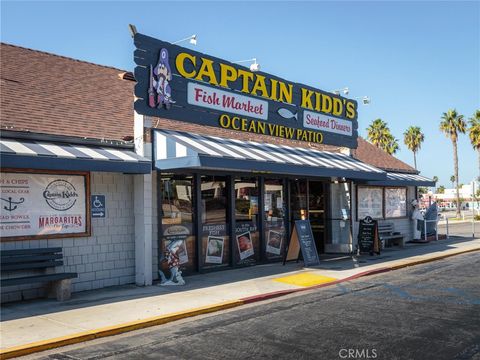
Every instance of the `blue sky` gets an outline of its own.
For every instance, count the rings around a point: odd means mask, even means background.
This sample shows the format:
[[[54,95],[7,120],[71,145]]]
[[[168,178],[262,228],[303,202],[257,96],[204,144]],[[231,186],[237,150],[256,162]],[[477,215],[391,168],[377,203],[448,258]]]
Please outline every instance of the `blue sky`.
[[[361,136],[370,122],[378,117],[386,120],[396,138],[401,139],[401,151],[395,156],[412,165],[414,156],[403,144],[403,133],[410,124],[420,126],[425,134],[425,140],[417,159],[422,174],[430,177],[437,175],[440,179],[439,183],[448,186],[453,170],[452,143],[438,130],[441,114],[454,107],[468,119],[480,105],[480,1],[372,2],[275,1],[253,2],[134,2],[124,1],[86,2],[58,1],[51,2],[1,1],[1,41],[133,71],[133,44],[126,25],[133,23],[141,33],[171,42],[184,38],[194,33],[198,35],[196,50],[232,61],[256,57],[265,72],[330,91],[348,86],[352,97],[370,96],[373,104],[359,108],[359,128]],[[461,135],[459,142],[459,156],[460,182],[466,183],[478,176],[477,155],[472,148],[467,135]]]

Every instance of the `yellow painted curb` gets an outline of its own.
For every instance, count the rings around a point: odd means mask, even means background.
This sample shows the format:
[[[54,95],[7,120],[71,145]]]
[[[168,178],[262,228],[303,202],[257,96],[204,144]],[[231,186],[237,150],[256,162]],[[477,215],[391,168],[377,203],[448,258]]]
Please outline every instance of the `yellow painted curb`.
[[[83,332],[76,333],[71,335],[64,336],[4,349],[0,351],[0,360],[9,359],[55,348],[78,343],[103,337],[115,335],[131,331],[159,325],[186,318],[236,307],[244,304],[243,300],[233,300],[203,307],[192,309],[186,311],[173,313],[125,323]]]
[[[275,278],[274,281],[275,281],[292,285],[307,287],[332,282],[339,279],[316,274],[311,272],[303,272],[305,273],[296,274],[278,278]]]

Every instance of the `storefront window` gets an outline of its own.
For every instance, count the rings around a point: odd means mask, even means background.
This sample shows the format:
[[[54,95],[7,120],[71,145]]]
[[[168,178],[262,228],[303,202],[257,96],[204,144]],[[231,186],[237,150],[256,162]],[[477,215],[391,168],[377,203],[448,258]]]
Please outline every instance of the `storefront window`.
[[[188,271],[196,271],[196,256],[195,235],[193,223],[193,176],[183,176],[173,175],[171,176],[163,176],[160,181],[160,188],[162,200],[162,220],[161,251],[163,255],[167,248],[178,248],[177,252],[181,268]],[[159,265],[162,270],[165,270],[166,264],[162,261]]]
[[[235,216],[236,224],[235,233],[236,237],[234,246],[236,249],[236,264],[253,264],[259,260],[260,252],[260,243],[258,227],[259,211],[258,207],[259,201],[258,180],[255,178],[235,178]]]
[[[308,184],[308,201],[309,205],[308,210],[308,218],[310,222],[317,250],[320,254],[324,252],[326,237],[326,209],[325,188],[325,184],[320,181],[314,181],[310,180]]]
[[[368,216],[375,218],[383,218],[383,188],[379,187],[358,187],[358,197],[357,201],[358,207],[357,218],[362,219]]]
[[[329,224],[329,235],[327,239],[327,244],[335,244],[333,249],[339,249],[340,244],[344,245],[348,245],[350,242],[350,187],[349,183],[343,182],[338,183],[330,183],[330,210],[331,218]]]
[[[265,186],[264,212],[265,220],[265,252],[267,259],[272,259],[284,257],[283,256],[285,245],[285,221],[284,217],[285,213],[285,201],[283,181],[279,179],[265,179]]]
[[[228,234],[227,211],[227,196],[226,177],[222,176],[201,176],[201,198],[202,244],[202,250],[201,263],[203,269],[228,266],[230,257],[230,243]]]
[[[385,217],[388,218],[407,217],[407,208],[406,204],[407,198],[407,188],[385,188]]]
[[[307,203],[307,180],[296,179],[290,181],[291,195],[291,213],[292,221],[299,220],[304,220],[308,219],[308,215],[307,210],[308,210]]]

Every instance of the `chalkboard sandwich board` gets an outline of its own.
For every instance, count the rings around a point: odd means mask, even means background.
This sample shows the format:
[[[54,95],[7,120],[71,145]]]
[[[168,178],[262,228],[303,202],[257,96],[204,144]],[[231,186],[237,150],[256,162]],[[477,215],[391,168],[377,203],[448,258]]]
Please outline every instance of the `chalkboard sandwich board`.
[[[319,265],[320,263],[310,223],[308,220],[297,220],[295,223],[291,238],[288,246],[288,250],[284,262],[292,260],[298,260],[299,254],[301,249],[305,267]]]
[[[367,252],[371,254],[375,253],[380,254],[380,250],[378,232],[378,223],[375,219],[374,221],[370,216],[366,216],[364,219],[360,220],[360,223],[358,235],[358,245],[360,253],[364,253]]]

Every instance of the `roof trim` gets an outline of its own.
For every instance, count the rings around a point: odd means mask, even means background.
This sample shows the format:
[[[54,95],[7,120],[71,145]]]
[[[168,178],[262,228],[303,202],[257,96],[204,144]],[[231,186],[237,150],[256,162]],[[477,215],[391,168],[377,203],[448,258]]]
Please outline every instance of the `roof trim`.
[[[387,180],[377,181],[367,181],[366,183],[367,185],[390,186],[419,186],[432,187],[436,186],[436,182],[430,179],[425,177],[418,174],[403,173],[395,172],[387,172]]]
[[[58,135],[43,133],[17,131],[1,130],[0,139],[4,138],[7,139],[16,139],[32,141],[42,141],[53,142],[61,144],[74,144],[83,145],[104,146],[128,149],[134,149],[134,145],[133,142],[114,140],[98,139],[72,136]]]

